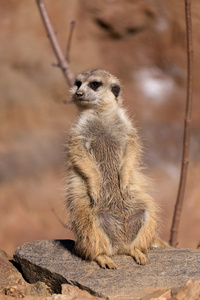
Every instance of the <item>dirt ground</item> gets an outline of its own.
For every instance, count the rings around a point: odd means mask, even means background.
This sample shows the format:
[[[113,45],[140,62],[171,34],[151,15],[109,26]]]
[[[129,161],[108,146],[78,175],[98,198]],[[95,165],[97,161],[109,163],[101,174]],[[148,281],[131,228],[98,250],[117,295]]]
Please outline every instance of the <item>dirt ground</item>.
[[[122,81],[124,103],[129,115],[139,129],[144,146],[144,161],[147,173],[152,179],[151,193],[161,208],[160,234],[165,240],[169,240],[171,222],[179,183],[186,93],[186,48],[184,6],[184,1],[154,0],[149,1],[109,0],[96,1],[88,0],[47,0],[46,5],[58,39],[65,53],[70,24],[72,20],[76,21],[70,57],[73,72],[78,73],[89,68],[103,68],[115,74]],[[68,87],[59,69],[53,66],[56,61],[43,27],[37,6],[35,1],[1,0],[0,5],[0,156],[0,247],[12,255],[16,247],[32,240],[47,239],[74,238],[73,234],[65,227],[64,192],[65,161],[64,148],[67,131],[77,117],[77,112],[73,104],[64,104],[64,100],[69,100]],[[200,61],[198,56],[200,45],[199,33],[200,23],[200,3],[197,1],[192,3],[194,59],[193,106],[191,129],[190,163],[180,227],[178,247],[195,248],[200,240],[199,226],[200,220],[200,183],[200,120],[199,116],[200,106],[199,98],[200,90]]]

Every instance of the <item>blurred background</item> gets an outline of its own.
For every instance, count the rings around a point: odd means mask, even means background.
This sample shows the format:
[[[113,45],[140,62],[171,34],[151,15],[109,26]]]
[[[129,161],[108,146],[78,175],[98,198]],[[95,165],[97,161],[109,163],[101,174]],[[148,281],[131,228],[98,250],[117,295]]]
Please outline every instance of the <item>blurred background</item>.
[[[160,230],[162,238],[168,241],[175,202],[179,183],[182,152],[183,127],[186,95],[186,49],[184,1],[180,0],[103,0],[99,1],[87,0],[47,0],[46,5],[60,44],[65,53],[71,20],[75,20],[76,24],[71,49],[71,67],[75,74],[89,68],[103,68],[115,74],[122,81],[124,104],[130,117],[137,126],[144,145],[144,163],[147,168],[146,172],[152,179],[151,193],[161,208]],[[70,99],[68,88],[60,69],[52,66],[56,61],[44,29],[35,0],[0,0],[0,185],[0,247],[12,255],[16,247],[30,241],[40,239],[49,239],[72,238],[73,234],[64,227],[65,213],[63,208],[64,190],[64,146],[68,129],[77,118],[77,111],[73,104],[64,104],[64,101]],[[200,37],[199,33],[200,23],[200,1],[192,1],[192,8],[194,59],[193,108],[191,127],[191,142],[189,171],[179,233],[179,247],[196,247],[200,239],[200,182],[200,104],[199,100],[200,88]]]

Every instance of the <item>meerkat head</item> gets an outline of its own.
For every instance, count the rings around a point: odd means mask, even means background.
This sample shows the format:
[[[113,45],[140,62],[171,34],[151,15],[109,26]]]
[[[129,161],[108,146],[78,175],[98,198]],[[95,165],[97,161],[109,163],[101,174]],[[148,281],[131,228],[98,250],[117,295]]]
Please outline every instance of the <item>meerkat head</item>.
[[[114,106],[121,104],[122,100],[120,96],[121,87],[119,80],[108,72],[104,70],[96,69],[92,69],[84,72],[78,75],[76,79],[75,83],[71,90],[72,95],[72,99],[76,104],[79,107],[83,109],[91,108],[100,109],[107,109]]]

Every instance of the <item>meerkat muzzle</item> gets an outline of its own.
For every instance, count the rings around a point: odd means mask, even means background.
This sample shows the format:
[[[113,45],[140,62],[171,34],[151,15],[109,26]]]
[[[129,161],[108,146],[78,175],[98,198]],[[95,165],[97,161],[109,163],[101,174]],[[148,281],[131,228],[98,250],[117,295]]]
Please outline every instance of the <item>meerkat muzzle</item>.
[[[85,94],[82,92],[81,91],[77,91],[76,94],[75,94],[77,99],[82,100],[84,98]]]

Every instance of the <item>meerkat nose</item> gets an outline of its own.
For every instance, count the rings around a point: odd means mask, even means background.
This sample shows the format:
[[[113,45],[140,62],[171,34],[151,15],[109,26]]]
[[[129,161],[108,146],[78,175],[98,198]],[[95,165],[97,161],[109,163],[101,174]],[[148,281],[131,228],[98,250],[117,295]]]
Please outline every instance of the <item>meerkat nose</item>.
[[[82,100],[84,97],[84,93],[80,91],[77,91],[76,94],[77,99]]]

